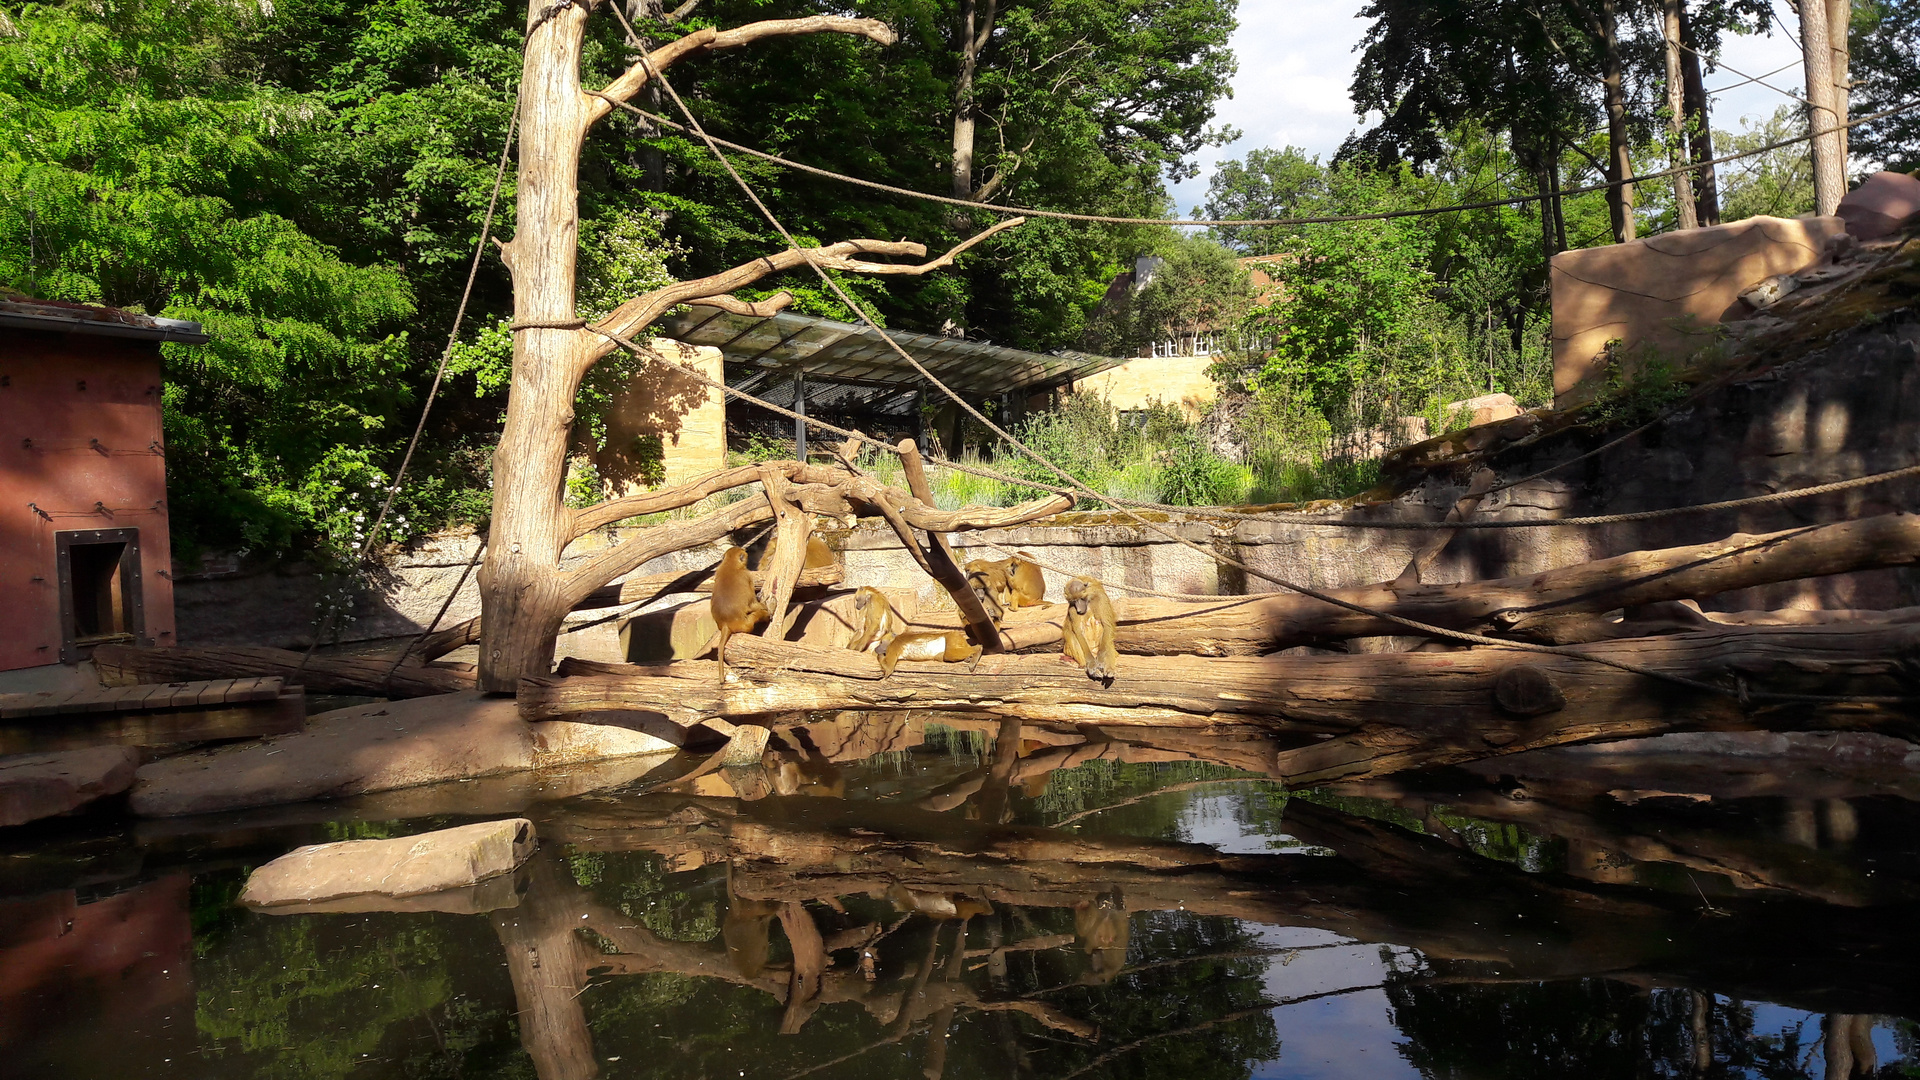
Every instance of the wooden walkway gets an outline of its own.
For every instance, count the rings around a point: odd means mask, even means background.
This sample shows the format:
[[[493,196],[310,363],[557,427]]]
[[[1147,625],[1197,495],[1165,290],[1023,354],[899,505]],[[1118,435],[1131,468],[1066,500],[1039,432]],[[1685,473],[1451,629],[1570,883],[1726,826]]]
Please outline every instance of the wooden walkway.
[[[113,744],[149,746],[284,733],[302,729],[305,715],[304,691],[300,687],[288,688],[279,676],[124,686],[63,692],[0,694],[0,755]]]

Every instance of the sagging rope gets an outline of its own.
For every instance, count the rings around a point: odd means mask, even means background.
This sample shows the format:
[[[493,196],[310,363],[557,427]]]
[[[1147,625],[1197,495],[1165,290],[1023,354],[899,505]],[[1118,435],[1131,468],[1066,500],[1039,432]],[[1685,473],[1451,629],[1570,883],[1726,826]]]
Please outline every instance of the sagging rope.
[[[678,123],[626,102],[589,89],[585,93],[670,130],[698,135],[706,142],[803,173],[893,195],[1009,216],[1028,216],[1089,223],[1197,227],[1296,226],[1400,219],[1521,205],[1608,190],[1693,172],[1764,154],[1838,131],[1877,121],[1920,107],[1920,101],[1914,101],[1839,124],[1748,150],[1623,179],[1541,193],[1463,203],[1440,207],[1356,214],[1282,218],[1215,219],[1143,218],[1089,214],[992,204],[923,192],[844,174],[802,163],[709,135],[694,126]],[[659,76],[648,66],[650,77]]]
[[[1723,687],[1603,657],[1557,647],[1508,641],[1446,628],[1372,609],[1288,580],[1210,550],[1144,518],[1076,479],[989,419],[939,379],[890,336],[884,334],[866,311],[812,258],[806,261],[829,290],[926,380],[994,434],[1084,494],[1113,507],[1143,527],[1215,561],[1319,601],[1432,636],[1495,648],[1574,658],[1696,690],[1735,697],[1742,701],[1904,703],[1908,698],[1757,693]],[[688,124],[767,221],[795,251],[804,251],[786,228],[767,207],[702,127],[670,82],[654,68],[642,50],[640,61],[649,78],[657,79]],[[641,346],[603,329],[591,328],[633,352],[642,352]],[[638,45],[637,36],[616,4],[610,8],[626,30],[630,41]]]

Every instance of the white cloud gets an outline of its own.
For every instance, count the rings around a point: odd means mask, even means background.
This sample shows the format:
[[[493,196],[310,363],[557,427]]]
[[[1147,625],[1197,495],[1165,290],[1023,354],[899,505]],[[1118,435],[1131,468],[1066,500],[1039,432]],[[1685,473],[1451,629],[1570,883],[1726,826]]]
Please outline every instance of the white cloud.
[[[1202,168],[1199,177],[1170,186],[1178,211],[1186,216],[1203,198],[1216,161],[1242,157],[1251,149],[1292,145],[1323,158],[1331,157],[1349,133],[1365,125],[1355,114],[1348,93],[1357,56],[1353,51],[1368,27],[1358,16],[1362,0],[1241,0],[1239,27],[1230,42],[1240,62],[1231,99],[1220,103],[1215,123],[1242,129],[1243,138],[1225,147],[1204,149],[1190,160]],[[1793,65],[1763,81],[1800,95],[1805,89],[1797,48],[1784,30],[1798,34],[1798,21],[1789,14],[1770,36],[1728,37],[1723,44],[1722,60],[1746,75],[1764,75],[1785,64]],[[1791,99],[1757,84],[1746,84],[1714,97],[1713,126],[1718,130],[1739,131],[1741,119],[1762,120]],[[1740,82],[1742,78],[1724,66],[1705,78],[1709,91]]]

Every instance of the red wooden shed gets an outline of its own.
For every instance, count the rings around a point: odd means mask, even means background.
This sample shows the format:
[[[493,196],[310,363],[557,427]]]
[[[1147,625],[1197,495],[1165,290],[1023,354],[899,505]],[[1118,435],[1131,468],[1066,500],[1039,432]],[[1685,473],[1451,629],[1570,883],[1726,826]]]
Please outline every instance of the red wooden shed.
[[[151,317],[115,309],[0,296],[0,614],[0,671],[79,661],[104,642],[170,646],[175,640],[165,475],[160,342],[200,344],[209,340],[197,323]]]

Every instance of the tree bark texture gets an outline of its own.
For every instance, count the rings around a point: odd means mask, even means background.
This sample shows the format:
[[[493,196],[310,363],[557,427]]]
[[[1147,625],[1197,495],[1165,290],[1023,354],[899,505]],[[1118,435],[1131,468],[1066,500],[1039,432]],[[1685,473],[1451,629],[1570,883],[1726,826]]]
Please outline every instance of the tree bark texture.
[[[1831,103],[1837,124],[1841,125],[1837,139],[1837,149],[1842,171],[1841,181],[1843,190],[1847,182],[1846,170],[1849,153],[1849,130],[1844,126],[1849,118],[1850,92],[1850,32],[1852,0],[1825,0],[1826,5],[1830,60],[1833,92]]]
[[[1546,746],[1687,730],[1875,730],[1905,738],[1920,730],[1910,710],[1891,705],[1748,702],[1747,694],[1904,695],[1912,688],[1904,667],[1920,650],[1920,626],[1895,624],[1856,629],[1821,627],[1737,628],[1578,646],[1556,656],[1485,647],[1461,652],[1207,659],[1122,657],[1118,677],[1103,686],[1054,656],[989,656],[971,673],[956,665],[904,662],[885,680],[871,655],[748,638],[730,659],[741,681],[715,688],[710,661],[635,666],[638,674],[526,679],[519,697],[522,716],[532,722],[609,710],[651,711],[690,725],[712,715],[734,719],[828,710],[940,709],[1061,723],[1141,724],[1205,729],[1215,724],[1256,725],[1304,744],[1279,753],[1278,773],[1295,785],[1461,762]],[[1725,688],[1725,693],[1697,690],[1584,659],[1612,660]],[[1515,696],[1516,680],[1545,688]]]
[[[1682,53],[1681,58],[1684,79],[1686,124],[1691,142],[1691,161],[1711,161],[1714,155],[1709,101],[1705,92],[1701,61],[1697,51],[1699,45],[1693,30],[1693,19],[1684,2],[1680,9]],[[1704,166],[1695,175],[1697,218],[1702,225],[1711,226],[1720,224],[1717,176],[1714,166]]]
[[[301,652],[264,647],[231,647],[211,648],[102,645],[95,650],[94,660],[103,680],[113,686],[229,678],[280,676],[290,685],[304,686],[309,692],[376,695],[403,698],[474,690],[475,676],[470,665],[426,665],[405,662],[394,668],[392,655],[315,655],[305,658]]]
[[[1810,130],[1814,133],[1811,145],[1816,214],[1833,215],[1845,190],[1845,161],[1834,103],[1834,56],[1828,16],[1829,6],[1824,0],[1802,0],[1799,7]]]
[[[1688,150],[1686,139],[1685,76],[1682,61],[1681,11],[1685,0],[1662,0],[1662,35],[1664,43],[1665,79],[1670,160],[1676,169],[1687,164]],[[1679,228],[1685,230],[1699,227],[1698,214],[1690,173],[1678,172],[1672,178],[1674,187]]]
[[[952,192],[955,198],[972,199],[977,116],[974,88],[979,59],[990,39],[996,17],[998,0],[962,0],[957,37],[959,60],[955,83],[952,148]]]
[[[1624,67],[1616,15],[1616,0],[1600,0],[1599,30],[1603,48],[1603,94],[1608,123],[1609,147],[1608,180],[1616,185],[1608,190],[1609,211],[1616,243],[1632,241],[1636,235],[1633,185],[1621,182],[1632,176],[1631,139],[1627,124],[1627,109]]]

